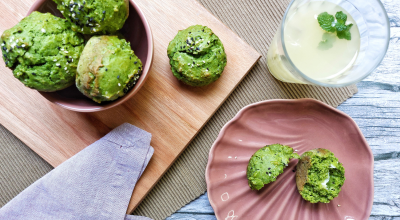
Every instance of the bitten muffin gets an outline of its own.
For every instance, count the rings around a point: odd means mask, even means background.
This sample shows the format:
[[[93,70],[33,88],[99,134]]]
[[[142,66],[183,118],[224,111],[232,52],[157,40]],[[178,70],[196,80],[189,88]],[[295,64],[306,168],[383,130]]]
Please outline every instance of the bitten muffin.
[[[4,32],[1,37],[1,45],[3,56],[6,66],[12,69],[15,77],[28,87],[41,91],[47,92],[51,92],[63,89],[73,84],[75,80],[77,64],[81,53],[84,47],[84,39],[82,35],[71,30],[71,25],[67,20],[56,17],[48,13],[34,12],[27,17],[21,20],[18,24]]]
[[[333,199],[338,196],[339,192],[340,192],[345,180],[345,171],[343,166],[334,155],[332,152],[326,149],[319,148],[305,152],[301,157],[297,165],[296,180],[298,191],[304,199],[312,203],[316,203],[320,202],[325,203],[329,203]]]
[[[76,85],[79,91],[96,102],[100,103],[104,101],[112,101],[125,95],[136,83],[139,78],[142,71],[142,61],[135,55],[130,46],[130,43],[115,36],[105,36],[95,36],[90,39],[86,45],[79,60],[76,79]]]
[[[53,0],[57,5],[57,9],[61,11],[65,18],[69,20],[72,24],[72,30],[85,34],[100,34],[113,33],[122,28],[129,15],[129,0]]]
[[[264,185],[275,181],[278,175],[280,175],[288,164],[290,159],[294,158],[298,159],[299,155],[293,152],[293,150],[291,147],[279,144],[274,144],[272,145],[268,145],[260,149],[253,154],[248,164],[247,171],[247,177],[249,186],[253,190],[260,190]]]
[[[195,25],[183,30],[179,31],[173,40],[169,44],[167,52],[170,62],[172,72],[175,77],[186,84],[193,86],[205,86],[217,80],[221,75],[227,63],[227,59],[223,44],[218,37],[214,34],[210,28],[200,25]]]

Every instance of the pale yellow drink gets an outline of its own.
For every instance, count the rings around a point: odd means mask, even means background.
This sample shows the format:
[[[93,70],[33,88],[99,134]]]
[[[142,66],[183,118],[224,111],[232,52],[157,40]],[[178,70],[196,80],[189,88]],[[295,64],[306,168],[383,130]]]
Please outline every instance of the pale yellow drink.
[[[305,83],[302,79],[291,74],[289,66],[282,64],[290,59],[296,68],[308,77],[318,81],[326,81],[344,74],[347,70],[351,68],[357,57],[360,49],[360,35],[356,23],[348,12],[338,5],[325,1],[312,1],[301,6],[287,18],[284,28],[284,41],[289,59],[286,58],[282,49],[278,45],[281,36],[278,32],[270,46],[267,57],[269,70],[277,79],[287,82],[300,83]],[[317,18],[320,13],[325,12],[334,15],[340,11],[344,12],[347,16],[347,20],[346,24],[353,24],[350,30],[351,34],[351,40],[339,39],[335,33],[328,33],[321,28],[318,22]]]

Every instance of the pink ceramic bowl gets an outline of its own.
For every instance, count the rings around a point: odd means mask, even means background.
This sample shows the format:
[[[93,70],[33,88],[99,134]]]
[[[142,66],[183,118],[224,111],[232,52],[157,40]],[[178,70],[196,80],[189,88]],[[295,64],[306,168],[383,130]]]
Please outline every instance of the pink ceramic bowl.
[[[82,112],[94,112],[108,109],[118,105],[126,101],[136,94],[143,85],[148,76],[149,71],[151,67],[153,59],[153,38],[149,24],[143,13],[135,3],[133,0],[130,0],[129,16],[125,23],[124,27],[120,31],[131,44],[132,49],[141,60],[143,64],[143,71],[136,85],[124,96],[114,101],[100,104],[96,103],[79,92],[77,88],[74,85],[66,89],[55,92],[40,92],[46,99],[64,108],[75,111]],[[59,17],[63,17],[61,13],[57,10],[56,4],[51,0],[38,0],[33,4],[28,13],[28,15],[34,11],[44,12],[49,12]]]
[[[218,219],[235,220],[264,220],[363,220],[368,219],[371,212],[374,197],[373,168],[374,158],[371,150],[361,132],[354,121],[346,114],[323,103],[312,99],[301,99],[297,100],[272,100],[256,103],[245,107],[229,122],[222,129],[210,151],[206,174],[208,197]],[[313,204],[306,201],[301,197],[297,190],[294,171],[298,160],[292,159],[283,174],[279,175],[275,182],[268,184],[258,191],[250,190],[246,175],[247,165],[250,158],[257,150],[266,145],[279,143],[293,147],[299,155],[309,150],[321,147],[331,150],[344,166],[346,179],[339,196],[327,204],[321,203]]]

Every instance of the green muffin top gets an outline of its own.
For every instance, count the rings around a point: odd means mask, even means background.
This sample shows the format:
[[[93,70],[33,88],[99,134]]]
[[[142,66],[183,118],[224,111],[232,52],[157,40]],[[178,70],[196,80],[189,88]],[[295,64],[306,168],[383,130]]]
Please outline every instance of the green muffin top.
[[[111,101],[123,96],[134,86],[139,78],[142,71],[142,63],[132,50],[129,43],[117,36],[95,36],[90,39],[86,45],[80,58],[77,71],[76,84],[77,87],[82,93],[96,102],[100,103],[103,101]]]
[[[12,69],[15,77],[28,87],[41,91],[50,92],[60,90],[66,88],[74,83],[78,61],[84,46],[84,40],[82,35],[71,30],[71,25],[67,20],[59,18],[48,13],[34,12],[22,20],[18,24],[4,32],[1,37],[1,45],[3,56],[6,66]]]
[[[57,4],[57,8],[72,24],[72,30],[85,34],[100,34],[113,33],[122,28],[129,14],[129,0],[52,0]]]
[[[294,158],[298,159],[299,155],[293,152],[293,150],[291,147],[279,144],[275,144],[271,145],[268,145],[262,148],[255,152],[248,163],[247,172],[248,183],[251,189],[260,190],[264,185],[269,183],[275,181],[278,175],[282,173],[284,169],[288,164],[290,159]]]
[[[227,63],[227,59],[223,44],[218,37],[214,34],[210,28],[200,25],[195,25],[183,30],[179,31],[173,40],[169,44],[167,51],[170,62],[172,72],[175,77],[185,83],[192,86],[205,86],[217,80],[221,75]]]
[[[305,152],[301,157],[297,166],[296,179],[297,187],[299,192],[304,199],[313,203],[321,202],[324,203],[328,203],[338,195],[344,183],[345,179],[344,175],[345,171],[343,166],[334,155],[332,152],[326,149],[319,148]]]

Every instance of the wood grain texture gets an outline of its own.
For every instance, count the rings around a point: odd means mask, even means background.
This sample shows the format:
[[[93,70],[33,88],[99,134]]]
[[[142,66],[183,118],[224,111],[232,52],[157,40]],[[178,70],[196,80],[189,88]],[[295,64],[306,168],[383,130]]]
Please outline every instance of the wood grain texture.
[[[372,211],[369,220],[400,220],[400,113],[400,32],[400,1],[396,0],[382,0],[389,16],[391,27],[391,39],[388,51],[385,58],[377,69],[372,74],[357,85],[359,92],[339,106],[338,109],[350,115],[356,122],[369,143],[374,155],[374,201]],[[168,220],[189,219],[193,219],[212,220],[216,219],[212,208],[209,203],[207,193],[187,205],[168,218]]]
[[[155,153],[146,170],[136,186],[127,212],[132,211],[168,168],[180,154],[187,145],[234,89],[260,57],[258,53],[207,11],[206,9],[194,0],[135,0],[146,16],[152,29],[154,38],[154,63],[148,79],[138,94],[126,103],[120,106],[103,112],[93,113],[78,113],[66,110],[45,100],[38,92],[24,87],[5,66],[4,62],[0,61],[1,78],[0,83],[0,95],[4,98],[0,99],[0,123],[8,129],[53,166],[58,165],[98,139],[114,128],[125,122],[133,124],[153,134],[151,145],[155,148]],[[193,88],[182,84],[173,77],[170,69],[166,49],[170,40],[175,36],[178,31],[194,24],[206,25],[212,29],[224,44],[228,59],[228,63],[223,74],[217,82],[203,88]],[[23,17],[35,0],[2,0],[0,4],[0,33],[13,26]]]

